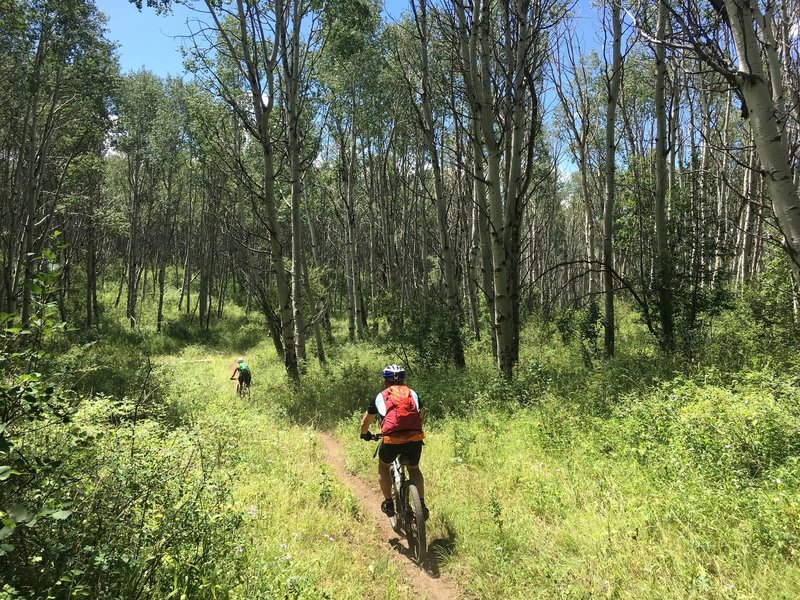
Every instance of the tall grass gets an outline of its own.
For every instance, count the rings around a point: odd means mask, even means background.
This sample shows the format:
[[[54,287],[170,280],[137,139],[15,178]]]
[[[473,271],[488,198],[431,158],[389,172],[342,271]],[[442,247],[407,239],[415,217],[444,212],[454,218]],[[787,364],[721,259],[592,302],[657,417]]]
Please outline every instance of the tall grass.
[[[375,524],[368,521],[352,492],[335,479],[326,463],[313,427],[314,413],[290,421],[293,404],[281,402],[289,394],[282,367],[273,349],[263,342],[243,353],[241,347],[232,353],[202,345],[187,346],[177,354],[159,357],[161,363],[168,366],[174,380],[171,393],[199,437],[214,441],[220,455],[229,457],[223,467],[232,489],[233,509],[244,515],[245,523],[238,532],[226,581],[231,598],[415,598],[390,551],[375,534]],[[237,398],[230,377],[237,354],[244,353],[253,372],[252,398],[248,401]]]
[[[428,537],[444,573],[456,579],[470,598],[800,598],[800,414],[796,356],[789,351],[768,352],[763,333],[745,328],[746,319],[734,311],[719,318],[701,353],[689,358],[662,356],[631,312],[622,310],[617,357],[605,361],[553,327],[532,325],[523,331],[520,362],[513,382],[498,377],[486,341],[467,348],[468,370],[412,368],[408,383],[419,392],[426,409],[428,434],[422,462],[431,517]],[[144,378],[160,381],[159,396],[171,419],[210,454],[220,483],[229,491],[229,513],[243,519],[218,555],[219,566],[208,583],[218,597],[357,598],[412,598],[398,567],[398,557],[383,544],[350,491],[332,476],[319,447],[316,429],[334,427],[347,454],[348,469],[374,482],[373,449],[357,439],[359,417],[380,386],[380,367],[401,359],[380,342],[347,344],[341,323],[326,366],[309,360],[300,385],[288,383],[259,317],[230,306],[226,317],[201,333],[187,316],[173,313],[159,335],[147,316],[132,333],[118,311],[94,338],[84,333],[80,349],[66,344],[54,364],[73,376],[75,385],[89,391],[131,395]],[[237,355],[245,355],[253,371],[253,398],[248,402],[236,398],[229,378]]]
[[[496,376],[483,348],[472,348],[469,370],[419,373],[411,381],[430,409],[422,467],[426,477],[426,500],[433,514],[428,530],[445,569],[479,598],[800,598],[800,393],[797,376],[783,364],[772,370],[767,355],[752,353],[750,370],[742,371],[740,361],[723,362],[715,351],[713,364],[660,356],[629,317],[623,324],[621,351],[615,359],[587,365],[578,347],[551,331],[529,328],[515,381],[506,382]],[[352,471],[372,477],[375,466],[356,437],[358,413],[342,420],[337,428]],[[720,339],[707,341],[710,350],[725,345],[725,340],[745,333],[720,331]]]

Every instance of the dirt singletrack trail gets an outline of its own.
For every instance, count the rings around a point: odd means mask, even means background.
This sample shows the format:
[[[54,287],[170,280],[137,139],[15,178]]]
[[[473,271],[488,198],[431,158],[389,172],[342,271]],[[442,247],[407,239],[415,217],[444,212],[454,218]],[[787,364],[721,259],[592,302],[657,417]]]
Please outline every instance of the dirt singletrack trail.
[[[463,592],[453,583],[437,576],[415,564],[411,559],[403,554],[406,542],[400,542],[398,535],[393,530],[388,519],[380,510],[380,504],[383,498],[378,490],[377,481],[370,485],[358,478],[347,473],[345,469],[345,456],[338,443],[333,436],[325,432],[319,432],[322,450],[336,477],[351,489],[362,506],[364,511],[378,526],[382,536],[402,557],[400,563],[406,576],[408,583],[419,597],[431,600],[454,600],[464,598]]]

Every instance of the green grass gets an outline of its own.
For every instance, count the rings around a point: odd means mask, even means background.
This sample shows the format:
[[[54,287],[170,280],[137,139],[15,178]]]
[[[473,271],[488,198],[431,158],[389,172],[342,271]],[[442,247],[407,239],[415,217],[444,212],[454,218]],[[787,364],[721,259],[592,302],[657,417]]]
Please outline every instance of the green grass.
[[[747,489],[708,477],[696,463],[686,463],[680,471],[666,470],[660,461],[675,458],[664,446],[657,460],[642,460],[633,450],[625,418],[616,414],[621,397],[649,398],[678,369],[645,344],[630,342],[611,364],[599,363],[588,371],[577,353],[549,338],[534,352],[530,330],[518,380],[510,385],[498,380],[480,348],[472,350],[469,373],[419,373],[410,383],[422,394],[432,416],[423,460],[428,501],[433,513],[428,537],[440,557],[443,571],[478,598],[581,598],[586,597],[655,598],[792,598],[800,596],[800,572],[793,549],[781,551],[764,527],[782,528],[793,516],[772,506],[784,500],[765,484],[754,480]],[[356,438],[360,413],[380,383],[376,373],[389,358],[379,348],[364,344],[339,346],[333,354],[333,365],[323,370],[311,365],[300,390],[285,385],[277,359],[263,356],[273,369],[268,375],[272,409],[296,422],[323,425],[338,417],[339,438],[347,450],[349,470],[373,482],[375,466],[370,449]],[[326,480],[319,464],[311,463],[291,480],[304,499],[312,498]],[[313,447],[308,429],[294,426],[273,453],[290,452],[296,468],[305,444]],[[707,393],[705,387],[691,392],[702,410]],[[356,520],[344,501],[336,516]],[[255,414],[246,410],[241,425],[252,427]],[[313,512],[298,521],[298,532],[305,521],[320,521]],[[796,494],[786,501],[787,511],[795,507]],[[283,514],[296,514],[296,507],[282,506]],[[258,457],[247,457],[243,464],[259,463]],[[335,597],[348,597],[346,585]]]
[[[426,500],[432,512],[427,535],[443,571],[474,598],[800,598],[800,439],[797,381],[759,354],[749,356],[750,371],[742,369],[742,356],[724,351],[728,340],[746,336],[745,331],[722,331],[708,342],[709,358],[705,363],[661,356],[631,312],[621,310],[617,357],[588,366],[575,343],[541,327],[524,330],[517,378],[509,383],[496,376],[485,342],[468,348],[468,370],[415,371],[409,382],[422,396],[429,417],[422,465],[426,478]],[[175,312],[161,334],[145,319],[139,332],[129,333],[118,310],[94,345],[66,351],[59,360],[76,368],[107,359],[105,380],[90,369],[79,380],[118,389],[135,389],[137,362],[152,356],[157,378],[165,382],[164,401],[212,453],[232,492],[230,510],[245,516],[230,556],[219,557],[228,566],[217,585],[233,598],[413,598],[394,555],[346,487],[332,476],[320,451],[316,429],[336,428],[350,471],[374,483],[373,448],[357,439],[359,416],[380,386],[379,368],[398,359],[376,343],[347,344],[342,328],[323,368],[310,359],[300,387],[289,384],[259,318],[230,305],[225,318],[203,333]],[[236,355],[245,355],[254,373],[252,401],[237,400],[230,377]]]
[[[227,583],[233,598],[277,597],[298,598],[410,598],[415,597],[403,579],[392,551],[381,543],[374,524],[363,513],[352,493],[332,476],[323,459],[316,432],[311,427],[291,424],[282,408],[271,400],[275,391],[270,381],[283,381],[282,368],[272,349],[262,344],[251,349],[248,360],[254,374],[251,401],[241,400],[235,396],[233,383],[228,380],[237,356],[199,346],[188,346],[178,354],[161,357],[160,362],[167,364],[174,377],[173,394],[199,437],[214,440],[220,456],[229,456],[223,466],[229,476],[235,510],[245,514],[246,524],[241,530],[233,559],[235,567]]]
[[[790,372],[759,370],[741,373],[660,356],[629,317],[623,321],[620,349],[615,359],[586,367],[577,348],[532,328],[526,331],[518,376],[511,384],[497,379],[483,349],[472,348],[468,372],[422,372],[410,381],[431,410],[422,465],[426,478],[426,500],[433,514],[428,533],[441,557],[443,570],[480,598],[800,598],[800,470],[798,466],[800,391]],[[337,432],[347,450],[349,469],[371,480],[374,464],[357,437],[357,412],[340,421]]]
[[[541,440],[547,439],[542,418],[536,411],[523,410],[506,419],[491,415],[430,423],[423,459],[427,500],[433,514],[428,538],[447,540],[442,552],[443,568],[479,598],[584,597],[658,598],[792,598],[800,596],[800,570],[794,561],[756,543],[747,500],[730,489],[718,489],[692,477],[669,483],[631,458],[602,451],[603,443],[590,428],[578,428],[572,443],[555,451]],[[353,420],[338,430],[354,473],[371,473],[373,466],[353,434]]]

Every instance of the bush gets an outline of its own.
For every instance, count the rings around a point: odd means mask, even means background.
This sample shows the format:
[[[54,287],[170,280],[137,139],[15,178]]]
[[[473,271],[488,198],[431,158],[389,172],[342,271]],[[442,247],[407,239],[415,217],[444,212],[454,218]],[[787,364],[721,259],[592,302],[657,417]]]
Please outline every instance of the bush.
[[[639,459],[675,462],[689,461],[712,478],[758,479],[768,470],[779,466],[800,451],[800,419],[790,385],[777,394],[763,384],[774,379],[758,376],[754,381],[733,381],[732,389],[723,387],[719,381],[697,382],[680,378],[663,384],[654,392],[630,396],[615,412],[621,418],[620,429]],[[710,371],[712,381],[716,376]]]
[[[793,557],[800,556],[800,456],[791,456],[781,465],[765,474],[762,488],[751,496],[750,510],[754,521],[754,533],[757,541],[767,547],[775,548],[785,555]]]
[[[449,364],[453,358],[452,350],[456,338],[461,338],[462,347],[464,343],[463,334],[451,310],[442,302],[435,298],[421,298],[413,301],[409,300],[403,310],[401,327],[397,315],[392,315],[394,321],[398,322],[386,336],[388,343],[398,346],[398,351],[393,353],[402,356],[408,356],[406,367],[417,366],[424,370],[433,369]]]
[[[275,403],[285,409],[287,415],[297,422],[304,423],[320,421],[324,424],[331,424],[359,410],[363,411],[380,389],[379,367],[356,358],[343,361],[335,366],[327,368],[323,371],[311,371],[306,374],[299,385],[283,382],[276,391]]]
[[[67,387],[59,376],[35,371],[44,356],[14,336],[4,337],[0,357],[11,369],[0,380],[0,557],[0,579],[5,597],[65,597],[76,598],[117,597],[165,598],[176,592],[194,598],[218,597],[225,592],[214,587],[222,571],[242,516],[230,508],[229,486],[215,474],[217,465],[204,458],[215,456],[194,434],[163,419],[156,394],[146,388],[138,398],[118,400],[111,395],[79,394]],[[81,364],[77,356],[61,357],[49,364]],[[54,334],[48,325],[39,333],[45,338]]]
[[[675,430],[676,440],[694,457],[697,464],[705,468],[713,475],[726,478],[732,476],[755,478],[761,476],[766,470],[782,464],[788,457],[800,451],[800,420],[789,411],[767,392],[738,394],[713,386],[696,389],[696,399],[682,408],[678,416]]]

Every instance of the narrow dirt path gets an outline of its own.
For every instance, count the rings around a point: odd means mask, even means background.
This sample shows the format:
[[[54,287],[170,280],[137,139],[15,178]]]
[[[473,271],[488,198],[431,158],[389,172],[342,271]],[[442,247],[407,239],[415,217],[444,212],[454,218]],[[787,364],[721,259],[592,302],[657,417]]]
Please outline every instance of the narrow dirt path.
[[[412,562],[405,554],[405,547],[391,527],[388,519],[380,510],[381,496],[377,488],[377,482],[370,486],[358,478],[347,473],[345,469],[345,456],[335,438],[326,432],[319,432],[323,452],[335,475],[344,483],[349,486],[361,504],[365,513],[377,524],[382,536],[402,557],[402,566],[409,584],[419,597],[434,600],[455,600],[464,597],[463,592],[453,583],[437,576],[438,568],[434,560],[427,571]]]

